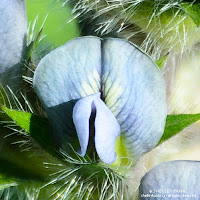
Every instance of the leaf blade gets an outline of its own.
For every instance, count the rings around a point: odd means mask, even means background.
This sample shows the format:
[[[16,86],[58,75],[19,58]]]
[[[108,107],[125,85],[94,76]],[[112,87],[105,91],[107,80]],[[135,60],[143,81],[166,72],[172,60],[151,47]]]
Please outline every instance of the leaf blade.
[[[200,120],[200,114],[182,114],[178,115],[168,115],[166,121],[165,129],[163,135],[158,144],[160,144],[174,136],[183,130],[183,129],[196,122],[199,120]]]
[[[0,121],[5,121],[5,120],[9,121],[10,120],[12,121],[21,128],[33,138],[42,148],[46,150],[53,155],[57,157],[60,157],[55,149],[53,144],[52,143],[50,133],[50,127],[48,119],[43,117],[38,116],[31,113],[21,111],[10,109],[5,106],[1,105],[0,108],[1,111],[3,111],[0,116]]]

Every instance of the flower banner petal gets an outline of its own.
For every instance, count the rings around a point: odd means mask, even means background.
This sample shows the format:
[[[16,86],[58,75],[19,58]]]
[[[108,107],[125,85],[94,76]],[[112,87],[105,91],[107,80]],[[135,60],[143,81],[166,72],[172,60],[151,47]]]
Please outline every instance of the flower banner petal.
[[[0,0],[0,10],[1,14],[0,21],[0,44],[1,48],[0,53],[0,83],[5,87],[7,84],[15,93],[19,89],[19,85],[21,76],[22,64],[26,47],[26,42],[27,20],[26,15],[25,0]]]
[[[163,77],[160,71],[154,62],[147,55],[132,44],[120,39],[114,39],[110,38],[103,41],[102,48],[102,84],[103,82],[102,90],[103,98],[106,104],[116,117],[120,125],[126,148],[130,154],[129,156],[139,157],[146,152],[152,149],[159,141],[163,133],[167,114],[166,102],[165,85]]]
[[[191,199],[200,199],[200,189],[199,191],[200,183],[200,179],[199,175],[200,167],[200,162],[196,161],[172,161],[170,162],[163,163],[155,167],[151,170],[142,178],[141,183],[139,189],[139,200],[148,200],[155,199],[153,200],[168,199],[178,199],[182,200]]]

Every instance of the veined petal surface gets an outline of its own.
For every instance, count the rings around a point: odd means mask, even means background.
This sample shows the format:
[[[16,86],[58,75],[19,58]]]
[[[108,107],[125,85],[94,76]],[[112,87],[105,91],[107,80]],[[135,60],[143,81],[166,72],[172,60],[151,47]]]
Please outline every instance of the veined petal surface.
[[[200,189],[199,191],[200,183],[200,178],[199,174],[200,168],[200,162],[196,161],[172,161],[170,162],[163,163],[155,167],[151,170],[142,178],[141,183],[139,189],[139,200],[145,200],[176,199],[181,200],[196,199],[200,199]],[[154,197],[150,197],[154,193]],[[161,195],[165,195],[164,197]],[[155,193],[152,192],[155,191]]]
[[[103,98],[106,104],[116,117],[121,127],[122,135],[128,152],[136,158],[139,157],[146,152],[152,149],[159,141],[163,133],[167,114],[166,99],[166,93],[164,80],[160,71],[154,62],[143,52],[133,45],[123,40],[117,39],[107,39],[103,41],[102,50],[102,81],[103,85],[102,88]]]
[[[26,15],[25,0],[0,0],[0,14],[1,12],[0,21],[0,48],[1,46],[0,55],[0,83],[5,87],[7,84],[15,93],[19,88],[19,84],[21,75],[22,65],[24,54],[26,47],[26,43],[27,21]]]
[[[78,38],[73,40],[53,51],[43,58],[36,69],[33,82],[36,92],[43,103],[54,128],[54,137],[58,142],[59,147],[66,145],[65,141],[69,143],[73,140],[77,139],[74,124],[72,118],[74,106],[78,100],[91,94],[100,93],[101,100],[92,103],[97,107],[102,107],[103,100],[107,108],[103,106],[100,110],[104,111],[108,108],[113,114],[121,128],[123,138],[130,157],[135,158],[139,157],[146,152],[150,150],[157,144],[163,133],[166,117],[165,87],[164,80],[161,73],[158,68],[148,56],[132,44],[120,39],[107,39],[103,40],[93,36]],[[95,126],[101,131],[97,131],[95,140],[100,141],[103,137],[102,129],[100,125],[104,126],[107,122],[104,123],[104,114],[95,116],[101,120],[95,121]],[[82,149],[80,154],[85,154],[88,138],[88,134],[86,134],[86,138],[82,138],[80,142]],[[97,142],[96,149],[106,149],[105,146],[97,146],[102,142]],[[87,121],[90,111],[90,107],[88,112],[83,111],[87,116]],[[111,138],[115,138],[118,133],[112,134]],[[85,134],[80,133],[79,139]],[[83,128],[88,129],[88,125]],[[86,107],[91,104],[89,102]],[[112,119],[109,123],[113,123]],[[110,144],[114,144],[113,140]],[[102,133],[102,138],[99,137]]]
[[[78,99],[84,97],[91,94],[98,93],[100,90],[100,81],[101,59],[101,42],[99,38],[93,37],[84,37],[75,39],[56,49],[51,52],[41,60],[35,72],[34,79],[34,83],[35,89],[44,104],[46,108],[58,105],[69,101],[74,99]]]

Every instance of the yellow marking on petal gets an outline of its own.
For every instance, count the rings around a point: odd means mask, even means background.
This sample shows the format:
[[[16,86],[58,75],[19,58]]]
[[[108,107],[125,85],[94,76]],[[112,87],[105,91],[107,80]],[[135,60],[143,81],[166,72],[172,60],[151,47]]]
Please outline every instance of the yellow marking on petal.
[[[95,92],[91,86],[87,83],[84,81],[83,83],[82,81],[81,87],[82,85],[82,89],[85,90],[81,92],[81,96],[84,97],[95,93]]]
[[[94,89],[94,92],[99,92],[100,88],[100,78],[98,72],[95,70],[94,70],[92,75],[90,75],[88,79],[92,88]]]
[[[103,87],[104,90],[104,94],[106,95],[111,88],[113,83],[113,82],[109,75],[109,72],[105,72],[102,76],[102,78],[104,85],[103,84],[104,88]]]
[[[99,74],[97,70],[93,70],[93,79],[95,79],[99,84],[100,86],[100,78]]]
[[[109,108],[113,106],[113,105],[116,101],[122,94],[123,93],[123,89],[120,85],[120,82],[119,81],[116,81],[111,83],[112,84],[111,88],[107,94],[106,97],[105,102],[106,104]],[[111,81],[109,80],[108,80],[108,81],[109,86]],[[106,86],[107,88],[107,85]]]
[[[87,82],[84,81],[83,80],[81,85],[83,90],[84,91],[80,92],[82,97],[86,97],[85,96],[93,94],[99,92],[100,86],[100,78],[98,73],[97,70],[93,70],[93,71],[94,72],[89,75],[88,76],[89,85]]]
[[[107,94],[109,90],[112,86],[112,82],[107,80],[106,85],[104,87],[104,95],[108,95]]]

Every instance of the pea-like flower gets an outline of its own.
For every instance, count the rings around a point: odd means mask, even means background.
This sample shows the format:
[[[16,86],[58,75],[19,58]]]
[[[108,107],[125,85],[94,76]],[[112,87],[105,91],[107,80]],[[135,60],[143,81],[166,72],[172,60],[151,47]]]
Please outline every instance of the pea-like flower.
[[[19,89],[22,69],[22,64],[26,47],[26,40],[27,24],[25,3],[24,0],[1,0],[0,5],[0,11],[1,15],[0,20],[0,44],[1,48],[0,53],[0,83],[5,87],[8,85],[15,93]]]
[[[157,144],[163,133],[166,117],[165,84],[161,73],[158,68],[151,59],[147,55],[132,44],[120,39],[102,39],[95,37],[84,37],[75,39],[60,47],[54,50],[41,60],[35,72],[33,84],[36,92],[43,104],[52,125],[53,139],[59,148],[68,149],[72,145],[74,149],[73,142],[79,140],[80,150],[76,149],[81,156],[85,156],[88,146],[94,146],[99,157],[104,163],[109,164],[113,163],[116,159],[116,152],[118,156],[126,156],[132,159],[137,159],[146,152],[152,149]],[[117,138],[120,138],[120,145],[116,145]]]
[[[4,153],[8,151],[7,142],[3,141],[1,146],[2,161],[2,188],[6,189],[0,194],[13,198],[14,193],[20,198],[26,194],[28,199],[30,189],[34,193],[33,198],[40,199],[44,197],[50,199],[61,198],[65,199],[82,198],[103,199],[119,199],[117,193],[123,198],[128,199],[124,196],[128,188],[123,178],[128,176],[118,176],[115,165],[107,166],[86,159],[82,162],[77,162],[71,153],[75,150],[81,156],[88,156],[100,160],[106,164],[113,164],[116,160],[119,165],[123,162],[123,158],[134,161],[155,147],[159,141],[163,133],[167,114],[165,84],[162,74],[152,59],[134,45],[123,40],[114,38],[102,39],[90,36],[77,38],[52,51],[41,60],[36,69],[33,80],[33,86],[45,109],[52,128],[52,138],[58,149],[62,149],[69,154],[69,160],[56,157],[55,163],[49,164],[46,160],[53,160],[57,155],[48,140],[47,119],[42,119],[32,114],[7,108],[6,106],[1,106],[1,122],[9,123],[8,118],[16,125],[26,131],[26,135],[37,150],[41,148],[44,155],[38,159],[29,160],[29,154],[20,155],[19,160],[15,153],[9,159],[8,156],[17,149],[11,147],[7,157]],[[5,89],[7,85],[16,93],[19,89],[22,69],[22,63],[26,47],[26,13],[24,0],[0,0],[0,43],[1,47],[0,56],[0,83]],[[198,176],[200,162],[188,161],[174,161],[159,165],[147,173],[142,179],[139,191],[139,199],[149,199],[149,192],[173,192],[169,195],[180,195],[185,200],[184,196],[199,199],[200,195],[199,190],[200,180]],[[0,135],[3,140],[9,126],[2,125]],[[43,157],[45,157],[45,164],[58,166],[46,171],[46,166],[40,165],[40,159],[43,164]],[[31,166],[35,167],[42,171],[37,173]],[[161,195],[162,199],[169,199],[170,196]],[[29,161],[27,165],[22,158]],[[31,180],[31,184],[27,184],[27,180]],[[4,103],[4,94],[1,94],[2,98]],[[127,171],[122,169],[122,175]],[[18,187],[19,180],[20,191]],[[40,132],[42,136],[39,138]]]

